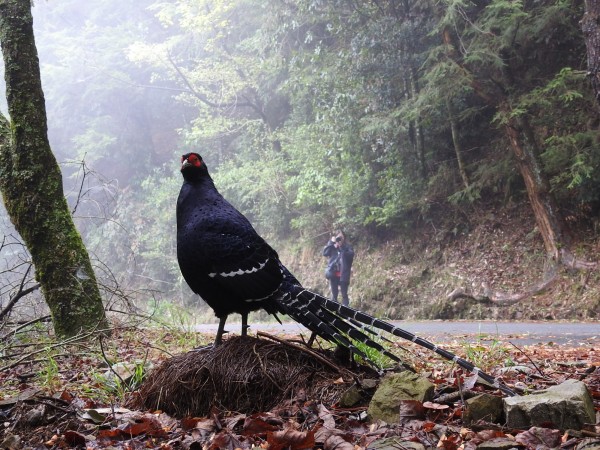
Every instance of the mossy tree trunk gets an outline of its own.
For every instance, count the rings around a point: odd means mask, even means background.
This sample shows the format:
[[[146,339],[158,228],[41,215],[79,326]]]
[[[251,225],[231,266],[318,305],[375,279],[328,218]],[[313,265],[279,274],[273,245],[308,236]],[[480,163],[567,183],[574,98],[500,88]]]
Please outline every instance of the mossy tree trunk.
[[[10,121],[0,114],[0,187],[5,205],[12,221],[30,251],[35,268],[36,276],[51,312],[55,333],[61,337],[71,337],[83,331],[107,328],[107,322],[96,279],[85,247],[72,219],[63,191],[61,172],[49,144],[47,133],[47,120],[36,46],[34,40],[30,0],[0,0],[0,40],[5,66],[6,92]]]

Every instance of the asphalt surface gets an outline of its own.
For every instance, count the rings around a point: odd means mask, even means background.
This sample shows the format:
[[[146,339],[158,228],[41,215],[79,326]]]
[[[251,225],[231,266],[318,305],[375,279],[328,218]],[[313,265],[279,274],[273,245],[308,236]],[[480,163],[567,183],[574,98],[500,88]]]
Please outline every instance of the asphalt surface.
[[[469,342],[496,340],[506,342],[511,342],[517,345],[530,345],[538,343],[553,343],[561,345],[600,345],[600,322],[517,322],[475,321],[391,321],[394,325],[426,339],[433,340],[437,343],[458,340]],[[292,334],[309,333],[304,327],[294,322],[287,322],[282,325],[275,323],[250,323],[249,335],[260,331],[275,334]],[[217,329],[217,324],[202,324],[195,327],[198,332],[215,333]],[[241,329],[241,324],[234,321],[227,323],[226,330],[238,334]]]

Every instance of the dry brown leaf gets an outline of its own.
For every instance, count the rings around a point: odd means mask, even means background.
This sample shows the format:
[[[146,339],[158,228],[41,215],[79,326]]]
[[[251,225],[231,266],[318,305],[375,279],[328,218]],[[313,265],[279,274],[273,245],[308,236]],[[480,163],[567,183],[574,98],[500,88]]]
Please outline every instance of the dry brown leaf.
[[[462,442],[462,440],[459,434],[453,434],[448,436],[443,436],[438,443],[437,448],[442,448],[445,450],[455,450],[459,447]]]
[[[184,430],[188,430],[197,429],[209,433],[215,431],[216,427],[214,420],[206,418],[201,418],[195,417],[193,418],[186,418],[181,420],[181,426]]]
[[[231,434],[228,431],[224,430],[215,435],[207,448],[209,450],[234,450],[238,448],[242,448],[243,444],[237,437]]]
[[[229,428],[227,429],[231,430],[235,429],[238,425],[242,426],[247,416],[248,415],[240,413],[235,415],[226,417],[221,420],[223,428]]]
[[[102,429],[98,431],[97,436],[98,439],[116,439],[122,437],[121,430],[113,428],[114,429]]]
[[[104,430],[99,430],[98,435],[99,438],[108,438],[110,439],[121,438],[125,439],[138,436],[143,434],[154,437],[163,437],[168,434],[157,418],[151,414],[145,414],[137,417],[133,420],[122,424],[116,428]]]
[[[248,417],[244,420],[243,433],[245,436],[258,435],[263,435],[271,431],[277,431],[283,423],[280,419],[273,415],[268,413],[257,413]]]
[[[376,429],[372,429],[367,423],[352,419],[347,419],[344,425],[344,429],[348,432],[352,434],[361,436],[368,433],[372,432],[377,435],[385,432],[390,427],[386,426],[384,427],[382,426]]]
[[[405,423],[408,421],[416,419],[425,419],[425,410],[422,403],[417,400],[402,400],[400,403],[399,413],[400,417],[400,422]]]
[[[52,436],[51,439],[45,442],[44,445],[49,448],[55,446],[58,440],[59,440],[59,436],[55,434],[55,435]]]
[[[69,446],[73,447],[80,446],[84,446],[86,443],[86,439],[84,435],[75,431],[70,430],[66,430],[68,431],[65,431],[64,436],[65,441]]]
[[[334,429],[336,426],[335,420],[333,415],[323,404],[319,404],[317,408],[318,412],[319,419],[323,420],[323,425],[325,428]]]
[[[348,442],[339,435],[331,435],[325,442],[323,448],[325,450],[354,450],[354,446],[352,443]]]
[[[430,432],[434,430],[436,426],[436,423],[434,422],[424,422],[422,426],[423,431],[428,432]]]
[[[548,449],[557,447],[560,445],[561,435],[559,430],[537,427],[533,427],[528,430],[515,436],[515,441],[520,444],[529,448],[533,448],[540,450]]]
[[[64,401],[68,403],[70,403],[74,400],[74,396],[69,392],[67,390],[63,390],[59,398]]]
[[[469,390],[473,389],[475,386],[478,379],[478,374],[474,373],[472,376],[464,378],[463,383],[463,388]]]
[[[479,432],[476,433],[473,439],[473,440],[477,440],[478,442],[479,443],[500,437],[504,437],[507,435],[506,434],[499,430],[493,430],[489,429],[491,430],[483,430]]]
[[[124,436],[137,436],[143,434],[156,437],[161,436],[165,436],[166,432],[156,418],[153,415],[147,414],[138,419],[135,423],[127,424],[124,426],[118,427]]]
[[[267,440],[270,450],[280,450],[286,447],[290,447],[291,450],[299,450],[311,448],[315,446],[315,437],[313,431],[301,431],[290,429],[280,430],[282,431],[269,432],[267,435]]]

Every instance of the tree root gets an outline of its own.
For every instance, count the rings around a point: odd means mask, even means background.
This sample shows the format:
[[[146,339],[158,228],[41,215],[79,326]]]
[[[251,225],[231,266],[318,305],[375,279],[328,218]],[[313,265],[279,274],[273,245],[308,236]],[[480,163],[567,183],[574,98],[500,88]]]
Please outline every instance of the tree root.
[[[586,261],[576,258],[573,254],[569,249],[566,248],[561,250],[561,258],[560,263],[564,266],[571,269],[580,270],[596,270],[599,266],[599,262],[597,261],[594,262]]]
[[[447,300],[453,301],[459,298],[466,298],[489,303],[499,306],[509,306],[520,302],[541,293],[553,285],[557,278],[558,268],[562,266],[569,269],[593,271],[599,267],[599,263],[586,261],[576,258],[570,250],[565,248],[561,250],[561,257],[558,263],[552,262],[543,279],[521,292],[511,294],[491,289],[488,283],[484,281],[481,284],[481,291],[476,291],[466,288],[460,287],[455,289],[447,296]]]
[[[511,294],[491,289],[487,282],[481,282],[482,292],[475,292],[462,288],[456,288],[448,295],[447,299],[453,301],[458,298],[469,298],[477,301],[491,303],[500,306],[510,306],[540,293],[549,288],[557,280],[557,271],[555,269],[548,272],[543,280],[533,285],[524,291]]]

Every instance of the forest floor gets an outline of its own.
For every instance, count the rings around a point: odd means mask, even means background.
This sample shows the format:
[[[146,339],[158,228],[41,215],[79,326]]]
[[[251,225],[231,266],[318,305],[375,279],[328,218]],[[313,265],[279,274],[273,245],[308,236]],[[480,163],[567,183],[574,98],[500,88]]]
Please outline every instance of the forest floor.
[[[277,407],[241,411],[221,406],[197,417],[179,417],[154,408],[132,406],[146,376],[170,358],[211,342],[213,337],[189,331],[193,328],[186,318],[175,328],[118,325],[113,336],[95,344],[83,342],[57,343],[43,325],[15,334],[3,332],[0,345],[0,449],[43,448],[131,449],[136,448],[184,449],[287,448],[360,449],[377,447],[385,437],[400,438],[403,449],[416,442],[427,448],[462,449],[496,445],[498,440],[514,448],[583,448],[586,443],[600,441],[600,419],[583,431],[544,429],[508,429],[500,424],[481,423],[468,425],[463,422],[464,403],[460,398],[428,404],[417,417],[404,417],[399,423],[389,424],[362,419],[369,399],[351,408],[343,408],[332,396],[308,395],[304,389]],[[600,316],[600,270],[574,272],[562,267],[547,289],[506,307],[468,297],[448,298],[458,288],[477,296],[485,283],[493,290],[509,293],[525,292],[546,276],[548,270],[541,239],[527,210],[515,210],[489,211],[468,215],[469,221],[448,221],[446,226],[425,224],[412,238],[393,238],[383,245],[361,236],[352,238],[356,253],[351,292],[351,305],[381,317],[396,319],[548,320],[597,321]],[[444,339],[444,347],[505,381],[510,387],[518,386],[532,392],[572,379],[582,380],[589,387],[597,414],[600,409],[600,336],[560,345],[549,343],[515,346],[509,342],[516,336],[495,336],[458,336],[453,340]],[[471,376],[428,351],[407,343],[396,342],[388,344],[413,367],[436,386],[436,393],[457,391]],[[280,250],[281,258],[307,287],[326,293],[320,241],[296,250]],[[600,253],[600,237],[589,228],[576,233],[573,248],[580,257],[594,260]],[[354,381],[346,372],[331,379],[329,385],[349,388]],[[231,358],[231,371],[244,371]],[[478,385],[472,390],[501,393]]]
[[[203,416],[177,417],[152,408],[136,408],[131,406],[146,375],[173,357],[211,341],[213,337],[174,329],[157,328],[121,327],[100,345],[83,342],[55,346],[41,329],[34,335],[21,335],[18,341],[6,342],[0,368],[0,449],[42,448],[131,449],[138,448],[187,449],[313,448],[334,449],[398,448],[384,438],[393,438],[404,447],[418,448],[471,449],[487,444],[540,449],[553,448],[574,449],[590,443],[600,444],[600,343],[598,338],[563,345],[539,344],[519,348],[494,338],[478,337],[445,343],[446,348],[472,361],[492,375],[501,377],[511,387],[519,386],[533,392],[572,379],[582,380],[589,388],[599,418],[583,431],[547,428],[508,429],[500,424],[480,422],[466,426],[462,419],[464,404],[460,396],[427,404],[416,417],[412,412],[395,424],[364,419],[368,399],[351,408],[344,408],[331,396],[310,396],[301,385],[287,401],[267,410],[236,411],[216,406]],[[411,343],[390,343],[420,375],[429,379],[436,387],[436,393],[457,391],[471,376],[454,365]],[[331,378],[329,386],[350,387],[354,381],[347,371],[342,371]],[[501,395],[498,391],[478,385],[471,389]],[[231,359],[231,370],[246,370]],[[258,392],[255,401],[260,405],[265,394]],[[166,401],[178,402],[182,399],[170,398]]]

